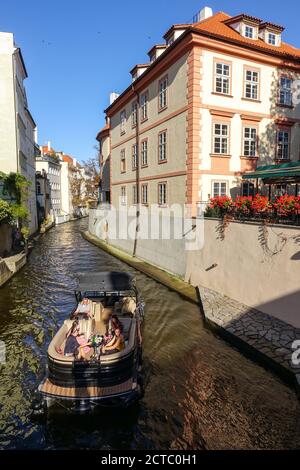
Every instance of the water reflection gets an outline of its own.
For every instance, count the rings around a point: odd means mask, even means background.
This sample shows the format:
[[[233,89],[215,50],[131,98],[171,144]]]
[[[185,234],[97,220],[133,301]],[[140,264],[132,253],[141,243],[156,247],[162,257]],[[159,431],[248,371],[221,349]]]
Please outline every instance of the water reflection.
[[[73,416],[63,409],[56,409],[56,414],[50,414],[47,423],[32,423],[29,418],[30,404],[32,393],[45,364],[47,346],[54,333],[74,305],[74,289],[76,285],[76,273],[80,271],[111,270],[133,270],[82,239],[79,231],[86,228],[86,220],[63,225],[52,230],[40,239],[25,268],[0,291],[0,339],[5,341],[7,349],[7,364],[0,367],[0,448],[96,448],[100,449],[235,448],[297,448],[300,442],[300,407],[294,392],[283,384],[274,376],[245,358],[203,327],[197,306],[184,301],[176,294],[140,273],[135,273],[138,285],[146,302],[146,318],[144,334],[144,360],[146,391],[144,399],[130,411],[116,412],[99,408],[92,416]]]

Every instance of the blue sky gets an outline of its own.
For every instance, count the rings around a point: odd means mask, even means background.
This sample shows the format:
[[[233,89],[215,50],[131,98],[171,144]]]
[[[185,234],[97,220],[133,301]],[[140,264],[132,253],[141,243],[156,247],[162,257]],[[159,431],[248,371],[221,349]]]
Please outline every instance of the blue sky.
[[[147,59],[146,53],[154,44],[162,42],[162,36],[171,24],[189,22],[195,13],[204,6],[209,6],[216,12],[221,10],[233,15],[244,12],[285,26],[284,40],[300,48],[299,23],[299,1],[290,0],[285,9],[283,1],[246,1],[152,0],[148,2],[137,0],[84,0],[16,0],[12,2],[0,0],[0,30],[14,32],[16,43],[22,50],[29,76],[25,83],[29,102],[29,107],[38,125],[40,144],[51,141],[54,148],[65,152],[83,160],[95,155],[95,135],[104,123],[103,111],[108,104],[108,98],[111,91],[121,91],[130,84],[129,70],[137,63],[144,63]]]

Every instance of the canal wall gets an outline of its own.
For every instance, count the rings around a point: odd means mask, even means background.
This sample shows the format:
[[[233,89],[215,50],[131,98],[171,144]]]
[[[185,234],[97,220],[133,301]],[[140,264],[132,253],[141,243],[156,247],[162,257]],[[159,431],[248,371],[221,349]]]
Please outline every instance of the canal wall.
[[[0,287],[4,285],[7,281],[25,265],[27,261],[27,256],[23,253],[19,253],[19,254],[9,257],[0,260]]]
[[[202,249],[187,251],[184,239],[178,240],[173,239],[137,240],[136,256],[182,278],[195,287],[199,286],[208,288],[298,328],[300,327],[300,315],[299,311],[300,297],[300,235],[299,228],[291,226],[265,225],[258,223],[244,223],[232,221],[225,225],[220,219],[205,219],[203,224],[204,236],[204,243]],[[109,230],[103,220],[100,224],[97,218],[97,211],[90,211],[89,232],[109,244],[132,255],[134,247],[134,240],[118,239],[110,239]],[[132,223],[133,219],[128,221]]]

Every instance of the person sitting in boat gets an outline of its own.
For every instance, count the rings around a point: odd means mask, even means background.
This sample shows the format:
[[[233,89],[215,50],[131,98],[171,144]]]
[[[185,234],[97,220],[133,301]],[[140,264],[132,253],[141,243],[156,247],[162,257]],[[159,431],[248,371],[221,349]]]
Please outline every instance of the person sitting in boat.
[[[83,298],[83,300],[79,303],[77,308],[74,313],[75,318],[76,317],[91,318],[91,304],[88,298]]]
[[[123,333],[123,326],[118,317],[116,314],[113,314],[111,318],[111,322],[112,328],[113,330],[120,329],[121,333]]]
[[[92,352],[91,343],[86,340],[83,334],[80,334],[80,328],[78,320],[75,320],[67,334],[66,341],[64,349],[64,356],[77,356],[78,359],[86,359],[90,358]],[[60,348],[57,352],[61,353]]]
[[[125,341],[120,329],[118,327],[115,331],[115,334],[112,340],[107,344],[103,346],[102,346],[101,350],[102,354],[111,354],[122,351],[125,347]]]

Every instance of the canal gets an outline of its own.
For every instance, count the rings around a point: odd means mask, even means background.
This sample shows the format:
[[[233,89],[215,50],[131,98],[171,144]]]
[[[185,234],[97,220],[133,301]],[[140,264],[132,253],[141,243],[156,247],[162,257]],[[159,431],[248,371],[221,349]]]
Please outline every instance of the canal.
[[[87,220],[61,225],[51,230],[38,241],[25,268],[0,290],[0,339],[6,343],[7,361],[0,369],[0,449],[39,449],[89,448],[98,449],[258,449],[300,448],[300,406],[295,393],[275,376],[249,360],[204,327],[197,306],[181,299],[178,295],[91,245],[81,237],[80,230],[86,230]],[[50,414],[46,422],[36,423],[30,420],[30,405],[33,391],[45,364],[47,346],[54,333],[74,306],[74,292],[77,271],[126,270],[134,273],[146,304],[146,318],[144,328],[144,365],[145,395],[142,401],[132,409],[123,411],[99,409],[91,416],[73,416],[61,408]]]

